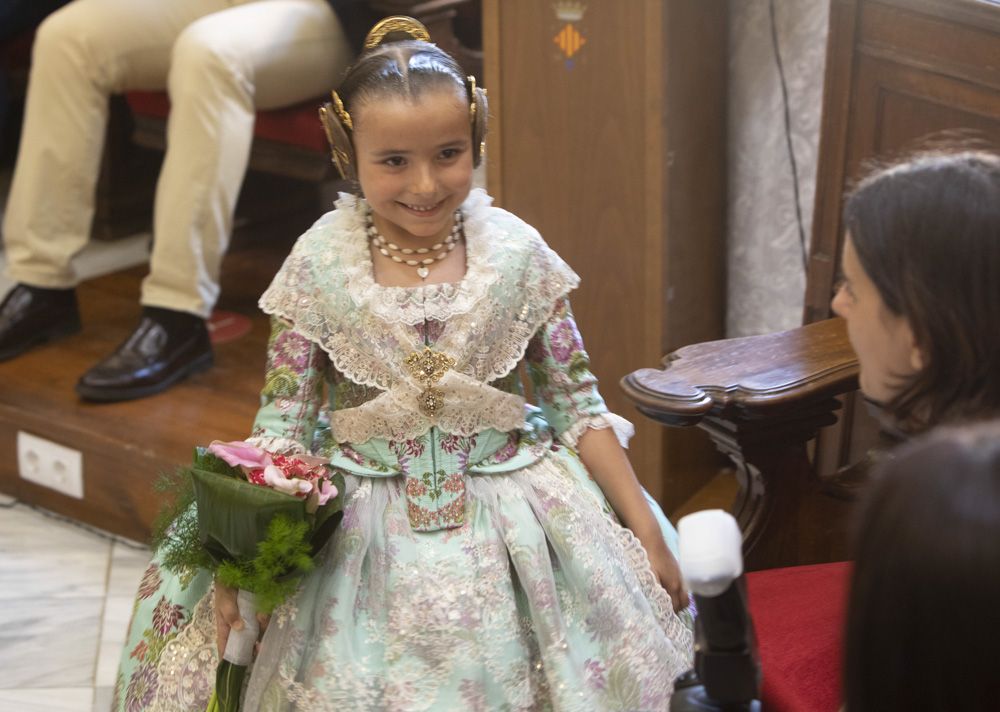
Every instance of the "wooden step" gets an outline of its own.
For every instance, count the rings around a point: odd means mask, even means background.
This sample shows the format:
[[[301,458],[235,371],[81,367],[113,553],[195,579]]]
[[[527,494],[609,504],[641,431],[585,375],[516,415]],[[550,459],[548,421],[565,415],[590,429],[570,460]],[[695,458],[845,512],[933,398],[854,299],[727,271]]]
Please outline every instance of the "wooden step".
[[[86,282],[78,289],[83,325],[83,332],[0,364],[0,492],[135,540],[144,540],[162,501],[152,486],[160,474],[190,461],[192,448],[215,439],[240,439],[248,435],[256,411],[266,355],[268,321],[255,304],[293,243],[315,215],[250,227],[236,238],[224,262],[222,298],[218,309],[248,316],[252,325],[247,335],[215,346],[215,366],[154,397],[120,403],[96,404],[79,400],[73,389],[79,375],[111,352],[139,322],[139,284],[147,269],[140,267]],[[22,479],[18,473],[16,440],[20,430],[80,451],[83,457],[84,498],[80,500]]]

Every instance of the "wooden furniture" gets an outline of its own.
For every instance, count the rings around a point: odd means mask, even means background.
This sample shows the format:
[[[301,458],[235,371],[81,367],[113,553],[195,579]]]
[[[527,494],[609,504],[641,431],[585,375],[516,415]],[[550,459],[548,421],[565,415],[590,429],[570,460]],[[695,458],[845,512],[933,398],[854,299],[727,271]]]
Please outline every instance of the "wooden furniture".
[[[832,0],[831,5],[814,223],[806,293],[805,323],[828,317],[831,294],[838,273],[843,234],[841,219],[842,194],[864,171],[864,163],[874,158],[887,160],[922,147],[955,144],[975,139],[985,146],[1000,149],[1000,9],[1000,5],[977,0]]]
[[[664,358],[662,369],[641,369],[623,378],[621,387],[645,415],[668,426],[699,426],[734,463],[740,491],[732,509],[744,535],[746,567],[750,570],[835,560],[846,558],[843,514],[847,505],[820,493],[820,482],[813,472],[807,446],[820,428],[834,423],[840,404],[836,397],[857,388],[857,360],[847,340],[843,320],[836,318],[781,333],[696,344],[680,349]]]
[[[326,100],[323,96],[292,106],[279,109],[258,111],[254,127],[254,137],[249,164],[250,169],[308,181],[323,180],[333,173],[327,142],[317,117],[318,107]],[[161,151],[166,149],[166,121],[171,107],[166,92],[132,91],[125,94],[136,125],[131,139],[138,145]]]
[[[857,366],[838,319],[827,320],[843,240],[842,195],[870,159],[890,160],[918,148],[977,138],[979,146],[1000,147],[1000,7],[975,0],[832,0],[813,236],[803,328],[780,334],[688,346],[667,358],[662,371],[640,370],[624,379],[624,388],[646,414],[667,425],[699,425],[735,461],[741,491],[734,508],[743,528],[749,569],[837,560],[847,556],[847,506],[819,493],[823,477],[863,456],[877,438],[877,427],[854,390]],[[840,423],[834,426],[837,394],[846,402]],[[815,451],[808,441],[820,431]]]
[[[705,437],[694,430],[667,432],[634,416],[633,408],[615,386],[620,377],[679,346],[722,336],[724,311],[725,119],[727,22],[726,3],[716,0],[541,2],[534,0],[483,0],[484,70],[490,105],[487,157],[488,188],[498,204],[529,222],[582,277],[582,286],[570,296],[586,346],[610,409],[638,422],[629,456],[643,484],[669,510],[687,499],[721,463]]]

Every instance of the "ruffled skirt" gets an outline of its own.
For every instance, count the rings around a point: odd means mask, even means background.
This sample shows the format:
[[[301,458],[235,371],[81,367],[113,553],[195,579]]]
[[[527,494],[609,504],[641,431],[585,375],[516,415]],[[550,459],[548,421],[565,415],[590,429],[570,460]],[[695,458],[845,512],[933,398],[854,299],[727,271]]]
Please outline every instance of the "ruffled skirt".
[[[275,611],[250,675],[244,710],[667,710],[674,679],[692,664],[692,638],[688,614],[675,615],[668,594],[657,584],[641,545],[629,531],[617,524],[600,492],[572,451],[563,449],[518,472],[468,477],[466,523],[460,528],[429,532],[411,531],[401,478],[367,479],[350,476],[343,522],[293,599]],[[119,676],[115,710],[203,710],[214,683],[216,659],[210,582],[205,574],[185,583],[161,571],[155,559],[143,581]],[[670,544],[676,534],[656,507]]]

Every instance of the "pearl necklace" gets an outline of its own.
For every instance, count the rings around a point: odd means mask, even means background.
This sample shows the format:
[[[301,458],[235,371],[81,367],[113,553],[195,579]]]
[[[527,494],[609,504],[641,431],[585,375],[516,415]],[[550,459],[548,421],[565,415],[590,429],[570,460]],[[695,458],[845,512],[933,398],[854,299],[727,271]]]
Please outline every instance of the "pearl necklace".
[[[402,248],[387,240],[378,231],[373,221],[371,210],[366,215],[366,231],[372,243],[381,254],[395,262],[416,268],[417,273],[421,280],[426,280],[430,270],[430,265],[442,260],[453,250],[460,240],[463,234],[463,221],[461,211],[456,210],[453,227],[447,238],[429,247],[413,248]],[[404,255],[426,255],[441,250],[436,256],[410,259],[391,253],[395,252]]]

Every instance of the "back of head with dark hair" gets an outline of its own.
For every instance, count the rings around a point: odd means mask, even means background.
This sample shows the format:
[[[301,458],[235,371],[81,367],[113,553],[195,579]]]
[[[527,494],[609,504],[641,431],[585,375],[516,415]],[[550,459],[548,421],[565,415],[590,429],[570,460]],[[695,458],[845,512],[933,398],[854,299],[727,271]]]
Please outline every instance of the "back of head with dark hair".
[[[844,665],[844,692],[847,712],[985,711],[1000,707],[1000,677],[995,663],[1000,637],[1000,420],[979,425],[944,429],[902,448],[895,458],[885,462],[863,511],[858,532],[856,563],[849,602]]]
[[[844,222],[861,264],[890,311],[909,320],[926,365],[886,407],[903,424],[918,430],[938,423],[1000,415],[1000,157],[982,151],[951,154],[928,154],[873,174],[860,183],[845,202]]]

